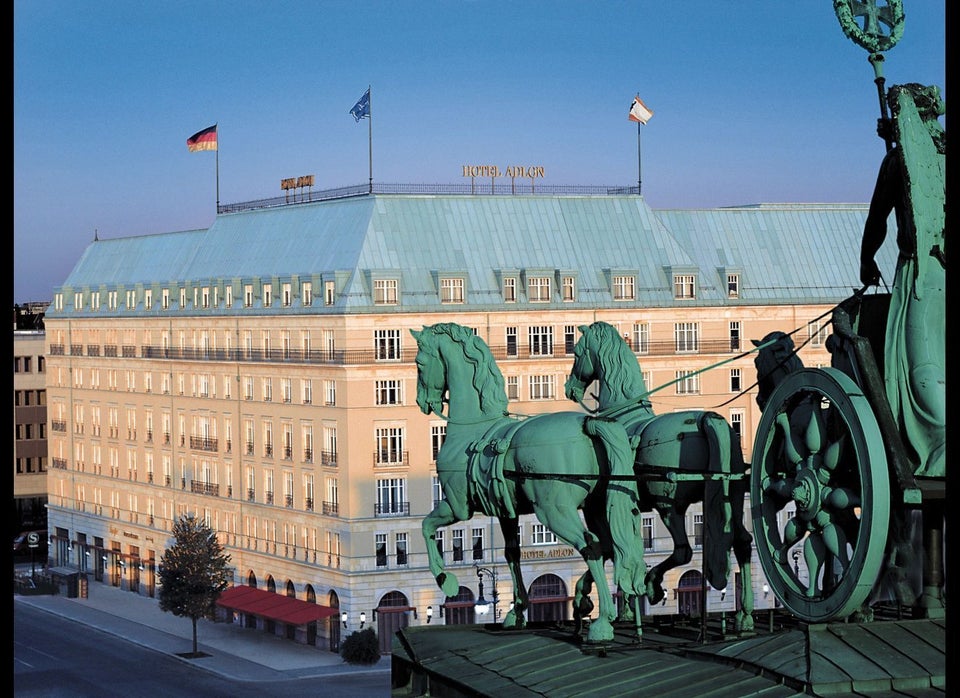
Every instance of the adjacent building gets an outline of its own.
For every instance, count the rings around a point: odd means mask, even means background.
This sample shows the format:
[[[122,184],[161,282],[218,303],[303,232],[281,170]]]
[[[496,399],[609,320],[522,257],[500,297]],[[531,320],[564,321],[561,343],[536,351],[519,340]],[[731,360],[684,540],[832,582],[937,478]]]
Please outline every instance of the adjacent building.
[[[47,484],[52,565],[80,568],[93,580],[150,595],[156,594],[156,568],[176,517],[190,511],[210,522],[232,558],[235,581],[324,608],[297,625],[235,605],[233,618],[336,651],[342,634],[373,623],[387,652],[394,629],[412,623],[473,622],[480,581],[499,592],[500,612],[512,595],[496,519],[484,516],[443,529],[438,545],[461,585],[459,595],[445,598],[429,571],[420,522],[442,496],[434,463],[445,434],[445,420],[422,414],[416,404],[415,330],[440,321],[472,327],[490,346],[505,377],[512,414],[581,409],[562,396],[580,326],[601,319],[618,327],[644,371],[655,410],[713,409],[736,427],[748,462],[758,417],[751,341],[773,330],[793,331],[807,366],[830,364],[824,344],[830,308],[857,287],[859,244],[866,204],[771,204],[703,210],[652,210],[640,195],[579,188],[576,193],[553,193],[545,187],[533,194],[391,193],[382,188],[357,196],[314,194],[311,203],[261,202],[224,208],[208,229],[93,241],[58,289],[46,317],[50,471]],[[520,534],[534,620],[570,617],[570,599],[584,565],[578,554],[532,517],[523,518]],[[651,613],[699,613],[701,509],[694,507],[687,514],[696,557],[667,575],[668,598]],[[758,607],[773,606],[758,563],[750,580],[731,573],[730,593],[710,590],[710,610],[734,610],[740,584],[754,586]],[[653,512],[643,518],[648,565],[668,557],[673,542]]]
[[[31,554],[45,556],[47,539],[46,535],[47,521],[47,420],[45,336],[43,319],[47,303],[32,303],[14,307],[13,353],[14,357],[14,406],[13,413],[14,431],[13,516],[14,556],[28,559]],[[41,545],[34,550],[28,548],[26,534],[31,531],[43,531]]]

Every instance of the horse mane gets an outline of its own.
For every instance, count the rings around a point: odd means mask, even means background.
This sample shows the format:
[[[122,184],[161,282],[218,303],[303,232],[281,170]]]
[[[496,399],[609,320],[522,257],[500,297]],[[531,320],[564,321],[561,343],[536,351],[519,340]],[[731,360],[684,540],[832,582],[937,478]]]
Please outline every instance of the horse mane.
[[[461,347],[465,358],[473,367],[473,386],[479,395],[481,408],[485,412],[490,409],[506,413],[508,401],[506,395],[504,378],[486,343],[470,329],[455,323],[439,323],[431,327],[435,334],[444,334]]]
[[[588,341],[592,340],[596,348],[597,359],[602,370],[599,374],[607,376],[620,376],[624,378],[621,390],[625,396],[632,397],[646,395],[647,389],[643,376],[635,356],[628,345],[620,336],[616,328],[606,322],[598,321],[588,327]]]

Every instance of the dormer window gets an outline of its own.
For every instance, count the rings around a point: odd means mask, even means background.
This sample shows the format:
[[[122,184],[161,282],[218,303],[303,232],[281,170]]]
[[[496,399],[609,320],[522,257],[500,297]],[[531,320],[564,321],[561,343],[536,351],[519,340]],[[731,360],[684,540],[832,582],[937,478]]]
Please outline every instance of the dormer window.
[[[517,279],[514,277],[505,277],[503,280],[503,300],[507,303],[515,303],[517,300]]]
[[[464,303],[464,280],[461,278],[440,278],[440,300],[442,304],[460,304]]]
[[[536,303],[550,302],[551,297],[551,281],[550,277],[532,277],[528,278],[528,301]]]
[[[396,305],[398,297],[398,281],[395,279],[376,279],[374,282],[374,303],[377,305]]]
[[[613,299],[616,301],[630,301],[635,300],[635,278],[631,275],[618,275],[613,277]]]
[[[727,273],[727,293],[729,298],[739,298],[740,279],[739,274],[735,273]]]
[[[574,276],[563,276],[561,280],[562,286],[562,298],[563,302],[573,302],[576,298],[576,281]]]
[[[693,274],[673,274],[674,296],[675,299],[696,299],[696,276]]]

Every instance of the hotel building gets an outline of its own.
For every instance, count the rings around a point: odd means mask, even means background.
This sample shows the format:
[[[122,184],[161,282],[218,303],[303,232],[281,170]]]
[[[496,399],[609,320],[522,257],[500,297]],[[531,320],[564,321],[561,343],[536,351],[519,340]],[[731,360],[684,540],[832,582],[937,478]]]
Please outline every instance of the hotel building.
[[[480,515],[439,532],[445,563],[461,582],[460,595],[445,599],[428,569],[420,523],[441,495],[434,463],[446,429],[443,419],[422,414],[416,404],[415,329],[442,321],[470,326],[488,343],[505,378],[511,414],[581,409],[562,396],[580,326],[601,320],[616,326],[637,356],[657,413],[683,409],[716,410],[736,428],[748,463],[759,418],[751,342],[774,330],[792,332],[806,366],[829,365],[825,342],[830,309],[858,286],[858,258],[866,204],[769,204],[701,210],[653,210],[635,190],[539,188],[535,194],[456,194],[375,187],[372,192],[320,192],[310,202],[273,200],[222,208],[208,229],[92,241],[56,293],[46,318],[50,466],[48,484],[51,565],[78,568],[92,580],[148,595],[156,594],[156,569],[176,517],[191,511],[207,520],[232,558],[235,581],[323,608],[300,625],[234,606],[233,618],[331,651],[363,621],[375,627],[387,652],[394,630],[408,624],[473,622],[480,581],[499,592],[501,615],[512,596],[497,519]],[[521,540],[534,620],[569,619],[574,584],[586,567],[579,555],[530,516],[521,518]],[[666,576],[667,599],[650,613],[699,613],[701,509],[693,506],[686,515],[695,558]],[[668,557],[673,543],[654,512],[642,519],[648,566]],[[731,555],[730,586],[752,584],[758,608],[772,607],[759,564],[742,580]],[[737,594],[709,590],[709,610],[735,610]]]

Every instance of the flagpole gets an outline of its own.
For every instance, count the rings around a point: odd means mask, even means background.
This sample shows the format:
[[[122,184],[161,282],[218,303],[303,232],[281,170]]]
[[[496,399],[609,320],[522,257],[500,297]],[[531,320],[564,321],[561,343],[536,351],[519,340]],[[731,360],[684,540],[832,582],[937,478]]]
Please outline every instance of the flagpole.
[[[372,97],[371,86],[368,84],[368,149],[369,171],[369,193],[372,195],[373,191],[372,160]]]
[[[219,130],[217,136],[216,160],[216,214],[219,214],[219,205],[220,201],[219,188]]]
[[[642,194],[642,175],[641,164],[641,128],[642,124],[641,121],[637,121],[638,141],[638,195]],[[639,91],[635,96],[639,99]]]
[[[641,173],[641,125],[642,125],[639,121],[637,125],[638,137],[638,195],[642,194],[641,189],[642,184]]]

